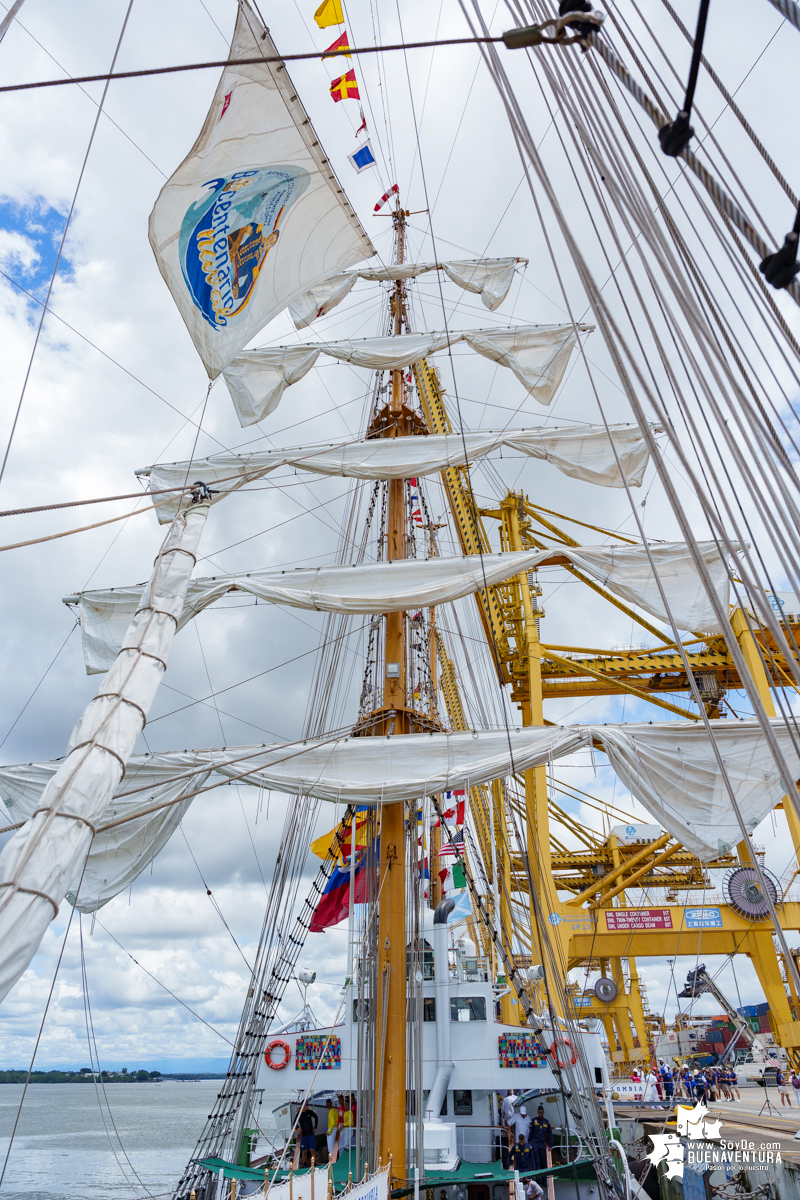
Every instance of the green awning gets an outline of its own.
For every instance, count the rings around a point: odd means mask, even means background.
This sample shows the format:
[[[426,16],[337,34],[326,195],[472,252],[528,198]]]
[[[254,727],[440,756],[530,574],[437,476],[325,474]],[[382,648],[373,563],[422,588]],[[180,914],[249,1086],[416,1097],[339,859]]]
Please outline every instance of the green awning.
[[[428,1188],[445,1187],[458,1184],[481,1183],[491,1184],[513,1180],[514,1172],[503,1169],[501,1161],[486,1163],[474,1163],[461,1160],[456,1170],[427,1176],[419,1182],[420,1192]],[[569,1163],[520,1173],[520,1180],[531,1178],[569,1173],[578,1168],[585,1169],[586,1164],[592,1165],[592,1158],[582,1158]],[[396,1200],[414,1193],[415,1187],[413,1183],[409,1186],[391,1190],[391,1200]]]
[[[508,1182],[514,1178],[514,1172],[503,1169],[501,1161],[485,1163],[475,1163],[461,1160],[456,1170],[427,1176],[419,1182],[420,1193],[428,1188],[443,1187],[459,1184]],[[207,1169],[217,1176],[221,1169],[226,1179],[254,1180],[264,1181],[265,1169],[239,1166],[218,1157],[199,1160],[198,1165]],[[356,1174],[355,1150],[342,1154],[333,1167],[334,1189],[338,1192],[347,1185],[351,1169]],[[570,1173],[580,1167],[584,1177],[586,1166],[592,1164],[591,1158],[582,1158],[566,1164],[520,1173],[520,1179]],[[409,1186],[393,1189],[390,1194],[393,1200],[413,1194],[415,1188],[413,1182]],[[288,1178],[289,1170],[282,1170],[274,1176],[270,1172],[270,1183],[275,1179],[279,1182]],[[294,1172],[294,1178],[299,1180],[308,1173],[308,1167]]]

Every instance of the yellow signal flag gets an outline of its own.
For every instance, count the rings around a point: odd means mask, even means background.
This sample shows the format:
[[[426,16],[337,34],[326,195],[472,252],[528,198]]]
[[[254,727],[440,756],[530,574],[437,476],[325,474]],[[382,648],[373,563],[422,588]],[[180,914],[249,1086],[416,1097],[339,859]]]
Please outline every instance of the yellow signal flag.
[[[325,28],[332,25],[339,24],[344,24],[344,19],[341,0],[323,0],[313,16],[319,28]]]
[[[323,835],[311,843],[311,850],[318,857],[324,860],[335,846],[337,834],[341,835],[342,844],[337,857],[349,857],[351,841],[350,824],[349,820],[341,822],[337,828]],[[357,850],[365,848],[368,844],[367,818],[363,817],[356,820],[355,844]]]

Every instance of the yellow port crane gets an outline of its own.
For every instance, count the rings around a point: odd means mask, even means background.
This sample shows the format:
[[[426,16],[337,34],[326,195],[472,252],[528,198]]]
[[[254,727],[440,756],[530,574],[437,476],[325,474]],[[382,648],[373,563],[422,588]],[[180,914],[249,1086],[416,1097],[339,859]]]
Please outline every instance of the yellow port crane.
[[[544,963],[549,942],[550,998],[563,997],[576,1014],[603,1020],[613,1061],[622,1064],[645,1060],[655,1024],[638,971],[637,958],[685,955],[748,955],[769,1003],[775,1039],[800,1062],[800,1006],[767,922],[754,923],[718,896],[708,897],[709,871],[751,864],[751,844],[704,864],[667,833],[647,843],[628,843],[612,831],[603,837],[583,827],[557,801],[553,791],[592,805],[593,800],[574,789],[548,787],[545,767],[525,772],[515,797],[503,797],[499,783],[472,796],[484,863],[492,863],[486,845],[494,822],[496,867],[489,872],[504,917],[515,892],[529,895],[531,962]],[[541,589],[529,573],[476,593],[479,614],[500,681],[509,685],[525,725],[544,724],[543,701],[550,698],[631,695],[690,720],[699,714],[664,697],[691,692],[678,644],[574,567],[557,548],[579,545],[558,522],[588,529],[624,543],[632,540],[532,503],[527,497],[509,490],[493,509],[477,506],[466,467],[450,467],[441,472],[448,504],[464,554],[492,553],[486,521],[497,521],[501,550],[551,549],[549,564],[561,566],[628,616],[662,645],[652,648],[605,649],[551,645],[539,641]],[[725,692],[743,687],[722,637],[697,636],[683,643],[708,716],[716,717]],[[788,666],[769,635],[736,609],[730,622],[767,709],[774,713],[770,689],[788,685]],[[453,432],[437,370],[424,360],[413,367],[420,403],[430,433]],[[503,800],[523,806],[527,837],[525,853],[511,853],[502,834]],[[664,891],[664,901],[652,909],[628,904],[627,891]],[[568,972],[576,967],[601,974],[590,994],[568,982]],[[800,931],[800,903],[785,900],[779,910],[783,928]],[[452,663],[449,678],[443,664],[442,689],[451,724],[458,729],[448,695],[458,694]],[[790,805],[777,805],[784,810],[800,865],[800,825]],[[677,901],[692,892],[702,893],[698,908]],[[800,615],[786,619],[796,642],[800,636]],[[547,940],[536,932],[547,921]],[[563,844],[567,833],[579,848]]]

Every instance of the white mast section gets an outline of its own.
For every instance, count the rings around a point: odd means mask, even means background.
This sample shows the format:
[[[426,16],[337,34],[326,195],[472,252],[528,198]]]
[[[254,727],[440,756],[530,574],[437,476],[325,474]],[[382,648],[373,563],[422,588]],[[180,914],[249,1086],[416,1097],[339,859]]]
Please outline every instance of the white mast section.
[[[114,663],[73,730],[64,761],[45,788],[35,814],[6,844],[0,856],[0,1002],[8,993],[27,968],[70,885],[77,889],[95,831],[124,773],[164,673],[196,557],[196,551],[208,511],[208,504],[198,502],[176,517],[159,552],[154,568]]]

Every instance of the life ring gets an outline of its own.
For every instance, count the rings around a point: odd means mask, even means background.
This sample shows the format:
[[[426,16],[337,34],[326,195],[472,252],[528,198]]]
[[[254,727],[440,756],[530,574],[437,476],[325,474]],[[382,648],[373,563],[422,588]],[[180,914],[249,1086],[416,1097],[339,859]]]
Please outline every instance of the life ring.
[[[264,1057],[266,1064],[270,1069],[278,1071],[282,1070],[288,1066],[291,1058],[291,1048],[288,1042],[281,1039],[275,1039],[267,1045],[264,1053]],[[284,1055],[282,1061],[273,1061],[271,1056],[273,1050],[279,1048],[284,1051]]]
[[[558,1048],[562,1045],[568,1053],[564,1057],[568,1057],[569,1065],[574,1066],[577,1061],[577,1056],[574,1048],[569,1038],[560,1035],[554,1038],[550,1051],[555,1061],[556,1066],[560,1069],[564,1069],[568,1063],[561,1061]]]

